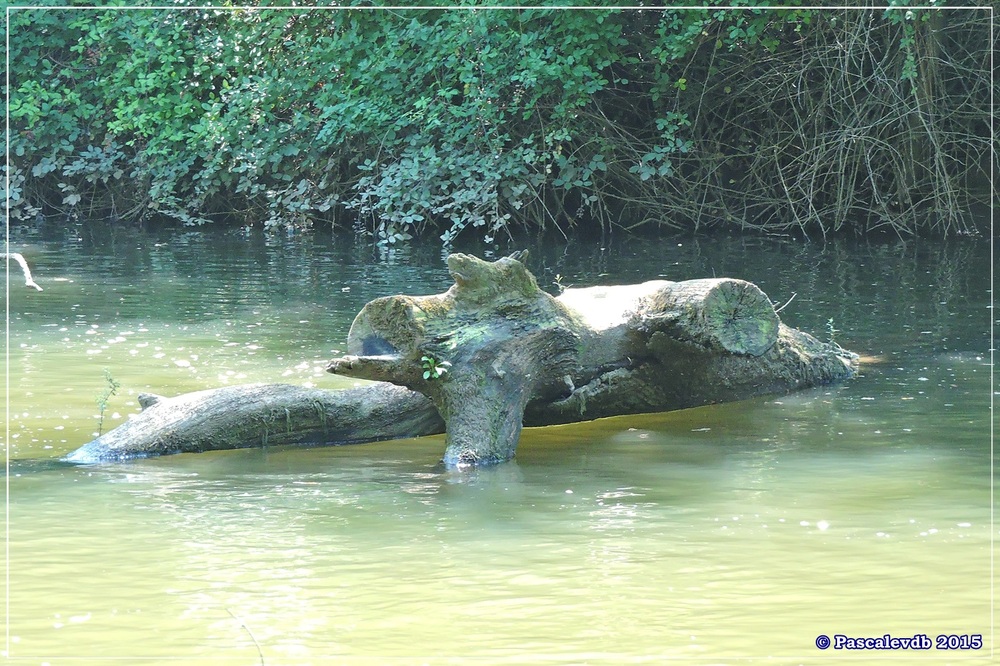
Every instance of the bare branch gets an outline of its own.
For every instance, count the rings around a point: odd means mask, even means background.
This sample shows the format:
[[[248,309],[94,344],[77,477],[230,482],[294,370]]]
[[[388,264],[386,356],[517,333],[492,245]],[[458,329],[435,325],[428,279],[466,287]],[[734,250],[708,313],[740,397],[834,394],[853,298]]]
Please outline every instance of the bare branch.
[[[22,255],[18,253],[3,253],[9,259],[13,259],[21,268],[23,272],[26,287],[33,288],[39,291],[43,291],[42,287],[37,284],[33,279],[30,269],[26,261]]]

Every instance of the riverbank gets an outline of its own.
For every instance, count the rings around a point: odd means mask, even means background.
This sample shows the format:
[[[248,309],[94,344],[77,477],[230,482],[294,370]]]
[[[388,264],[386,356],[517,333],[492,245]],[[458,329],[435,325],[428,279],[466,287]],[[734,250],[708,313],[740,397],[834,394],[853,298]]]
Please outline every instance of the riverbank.
[[[11,210],[15,219],[31,219],[36,213],[118,218],[129,223],[164,217],[195,226],[230,220],[276,230],[299,230],[321,224],[366,230],[381,247],[404,245],[417,235],[450,244],[460,237],[497,238],[512,229],[612,232],[628,229],[760,231],[823,238],[837,234],[967,236],[987,233],[970,209],[990,199],[989,8],[742,9],[720,5],[717,9],[419,9],[178,7],[173,9],[11,8]]]

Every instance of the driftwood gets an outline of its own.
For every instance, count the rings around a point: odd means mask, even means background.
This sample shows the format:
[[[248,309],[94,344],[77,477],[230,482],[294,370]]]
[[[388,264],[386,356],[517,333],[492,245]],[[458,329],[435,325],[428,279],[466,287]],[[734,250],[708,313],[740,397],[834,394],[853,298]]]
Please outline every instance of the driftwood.
[[[517,253],[492,264],[464,254],[451,254],[447,264],[456,284],[444,294],[420,297],[396,296],[377,299],[367,304],[353,323],[348,339],[349,355],[331,362],[329,372],[402,385],[427,395],[439,410],[447,427],[446,465],[501,462],[514,456],[522,423],[563,423],[619,414],[670,410],[793,390],[849,377],[856,368],[857,356],[781,324],[768,297],[752,283],[726,278],[678,282],[654,281],[638,285],[569,290],[556,299],[540,289],[521,261],[527,253]],[[448,363],[449,371],[439,377],[426,377],[427,370]]]
[[[107,462],[178,453],[296,444],[303,445],[349,444],[434,434],[444,432],[444,423],[428,399],[420,394],[387,383],[347,390],[319,390],[283,384],[253,384],[232,386],[189,393],[171,399],[143,393],[138,398],[143,412],[66,456],[65,461],[79,463]]]
[[[491,263],[457,253],[447,259],[455,285],[444,294],[429,296],[391,296],[370,301],[357,316],[348,335],[348,355],[330,362],[330,372],[381,382],[362,388],[332,391],[273,384],[227,387],[168,398],[142,398],[143,412],[66,457],[73,462],[116,460],[169,453],[253,447],[268,444],[341,444],[446,433],[445,464],[456,466],[499,462],[513,457],[522,426],[575,422],[613,415],[673,410],[794,390],[844,379],[856,372],[858,356],[781,324],[768,297],[752,283],[731,279],[648,282],[636,285],[568,289],[557,298],[542,292],[522,263],[524,252]]]
[[[43,291],[42,287],[37,284],[33,279],[30,269],[27,262],[21,254],[17,253],[2,253],[8,259],[12,259],[21,267],[26,287],[33,288],[38,291]]]

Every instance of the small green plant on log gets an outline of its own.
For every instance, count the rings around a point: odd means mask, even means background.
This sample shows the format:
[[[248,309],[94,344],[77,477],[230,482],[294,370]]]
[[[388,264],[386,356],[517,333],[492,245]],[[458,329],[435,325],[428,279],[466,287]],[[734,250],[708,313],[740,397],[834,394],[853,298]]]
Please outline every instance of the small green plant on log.
[[[451,365],[449,361],[441,361],[431,356],[421,356],[421,365],[424,370],[423,375],[423,379],[431,381],[441,378]]]
[[[97,399],[97,403],[99,410],[99,426],[98,435],[102,434],[103,428],[103,423],[104,415],[111,397],[116,395],[121,386],[120,382],[114,379],[109,368],[104,368],[105,385],[104,389]]]
[[[568,288],[573,285],[568,285],[563,282],[564,277],[560,274],[556,274],[553,284],[557,287],[558,293],[561,295]]]
[[[828,340],[829,344],[838,346],[836,342],[836,335],[841,331],[835,328],[833,318],[829,318],[826,323],[826,327],[828,334]]]

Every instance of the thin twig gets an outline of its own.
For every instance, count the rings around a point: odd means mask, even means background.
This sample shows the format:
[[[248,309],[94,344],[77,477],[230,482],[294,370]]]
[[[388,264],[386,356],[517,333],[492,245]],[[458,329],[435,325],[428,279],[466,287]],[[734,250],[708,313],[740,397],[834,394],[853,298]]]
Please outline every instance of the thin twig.
[[[775,308],[775,314],[780,312],[793,301],[797,294],[796,292],[793,292],[791,296],[784,304],[779,307]]]
[[[237,616],[227,607],[224,609],[236,620],[240,623],[241,627],[245,630],[252,640],[258,652],[261,666],[265,665],[264,657],[260,645],[251,630],[243,620]]]
[[[7,257],[13,260],[20,265],[24,275],[25,283],[25,287],[33,288],[39,291],[43,291],[42,287],[35,283],[28,265],[26,261],[22,255],[18,253],[5,253]]]

